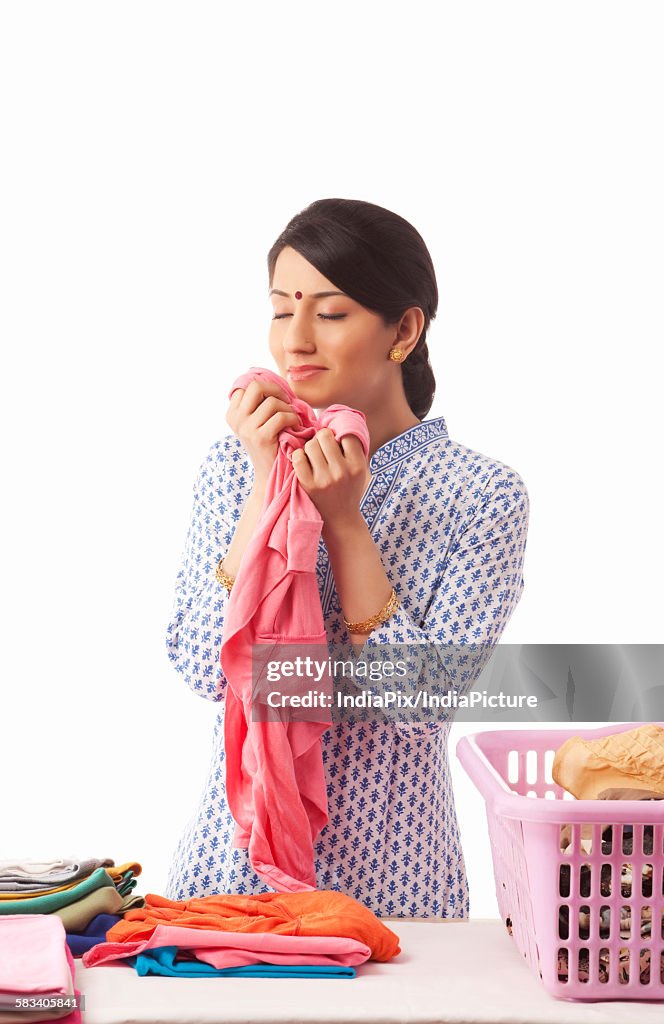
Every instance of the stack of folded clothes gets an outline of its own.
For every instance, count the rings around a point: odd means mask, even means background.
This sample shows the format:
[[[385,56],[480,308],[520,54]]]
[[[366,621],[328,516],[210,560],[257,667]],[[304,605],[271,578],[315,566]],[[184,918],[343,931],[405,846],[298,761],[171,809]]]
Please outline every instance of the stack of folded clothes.
[[[85,951],[104,939],[108,930],[120,921],[125,911],[145,905],[143,897],[132,893],[142,869],[138,862],[129,862],[116,866],[112,859],[94,859],[67,858],[48,861],[24,860],[0,860],[0,920],[6,915],[57,915],[64,926],[70,951],[75,956],[81,956]]]
[[[74,986],[75,967],[72,955],[65,940],[65,931],[61,920],[55,915],[19,914],[0,917],[0,1022],[15,1024],[27,1024],[38,1021],[61,1021],[65,1024],[81,1024],[80,993]]]
[[[87,967],[123,962],[142,975],[153,974],[184,977],[237,976],[272,977],[355,977],[355,967],[371,959],[388,962],[400,952],[398,936],[360,902],[344,894],[323,889],[296,893],[268,893],[251,896],[219,894],[177,902],[155,894],[147,894],[144,907],[131,910],[107,932],[106,940],[84,953],[83,964]]]

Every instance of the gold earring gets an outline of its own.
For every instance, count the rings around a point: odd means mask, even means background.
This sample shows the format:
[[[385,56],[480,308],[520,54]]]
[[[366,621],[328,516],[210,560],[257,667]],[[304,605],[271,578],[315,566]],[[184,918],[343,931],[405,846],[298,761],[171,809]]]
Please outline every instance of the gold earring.
[[[389,359],[398,362],[402,362],[404,358],[404,354],[402,350],[398,348],[394,349],[391,349],[389,353]]]

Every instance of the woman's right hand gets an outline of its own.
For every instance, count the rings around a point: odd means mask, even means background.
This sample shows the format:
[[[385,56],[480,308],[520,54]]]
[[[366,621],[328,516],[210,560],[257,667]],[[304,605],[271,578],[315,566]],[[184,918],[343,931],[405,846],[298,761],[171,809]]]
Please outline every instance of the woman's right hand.
[[[293,409],[283,391],[276,382],[268,380],[252,380],[245,389],[239,388],[232,393],[225,420],[242,443],[254,468],[254,488],[262,488],[266,484],[278,450],[278,434],[286,427],[298,428],[302,426],[301,418]]]

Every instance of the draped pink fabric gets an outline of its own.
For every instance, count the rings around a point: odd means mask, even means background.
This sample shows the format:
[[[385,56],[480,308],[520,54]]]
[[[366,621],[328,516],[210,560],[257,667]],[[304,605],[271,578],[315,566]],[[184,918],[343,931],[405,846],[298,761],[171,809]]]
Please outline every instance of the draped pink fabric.
[[[125,942],[107,942],[99,943],[83,954],[82,961],[88,967],[109,963],[121,963],[122,959],[135,955],[148,949],[172,945],[189,952],[196,958],[218,968],[229,968],[263,963],[289,965],[322,965],[355,966],[365,962],[371,957],[371,948],[354,938],[304,935],[300,936],[269,933],[240,933],[181,926],[157,925],[149,939]]]
[[[293,393],[286,380],[268,369],[253,367],[234,382],[228,397],[238,388],[246,388],[252,380],[270,380],[278,383],[302,421],[302,428],[282,430],[258,525],[245,551],[226,609],[220,659],[227,682],[224,726],[227,800],[236,825],[233,845],[248,848],[249,859],[257,875],[278,892],[305,891],[316,887],[313,843],[329,819],[320,737],[331,725],[330,711],[320,708],[315,720],[293,721],[287,708],[279,721],[252,720],[252,644],[306,644],[302,654],[326,661],[329,655],[315,569],[323,522],[318,510],[297,480],[291,461],[293,450],[300,448],[324,426],[332,430],[338,442],[349,433],[359,438],[368,456],[369,434],[364,413],[339,404],[327,407],[318,418],[312,408]]]

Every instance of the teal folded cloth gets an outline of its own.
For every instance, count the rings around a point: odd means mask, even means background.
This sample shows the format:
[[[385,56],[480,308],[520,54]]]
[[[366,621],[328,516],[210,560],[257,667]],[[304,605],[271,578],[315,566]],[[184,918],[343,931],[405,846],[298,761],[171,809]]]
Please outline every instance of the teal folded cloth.
[[[177,977],[213,977],[230,976],[307,978],[316,977],[351,978],[357,976],[354,967],[331,965],[301,965],[255,964],[231,968],[216,968],[202,961],[196,960],[175,960],[179,947],[175,946],[155,947],[125,959],[124,962],[134,967],[140,976],[157,975]]]
[[[92,892],[107,885],[114,886],[114,880],[104,868],[99,868],[77,885],[63,891],[44,896],[17,900],[0,900],[0,914],[25,914],[34,913],[38,914],[49,913],[71,904]]]

